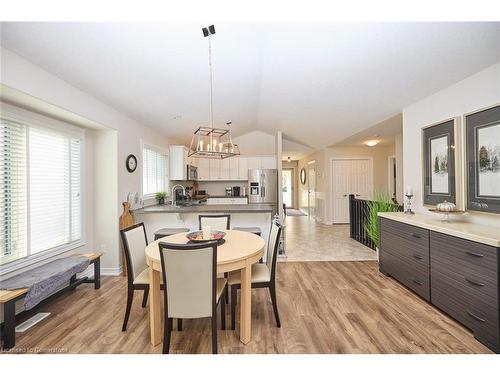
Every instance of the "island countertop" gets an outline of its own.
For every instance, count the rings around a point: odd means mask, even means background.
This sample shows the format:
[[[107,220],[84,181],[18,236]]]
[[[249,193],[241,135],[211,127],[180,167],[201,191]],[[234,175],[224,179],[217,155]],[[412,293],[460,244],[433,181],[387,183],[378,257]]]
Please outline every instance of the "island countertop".
[[[468,222],[464,221],[459,218],[452,218],[448,223],[441,220],[437,216],[426,215],[418,213],[413,215],[408,215],[401,212],[379,212],[377,216],[424,228],[433,231],[442,233],[461,238],[481,243],[495,247],[500,247],[500,229],[496,227],[491,227]]]
[[[252,204],[230,205],[214,205],[200,204],[202,205],[185,206],[155,205],[137,209],[130,211],[134,214],[161,213],[192,213],[215,212],[222,212],[249,213],[256,212],[254,213],[263,212],[272,212],[276,210],[277,206],[274,204]]]

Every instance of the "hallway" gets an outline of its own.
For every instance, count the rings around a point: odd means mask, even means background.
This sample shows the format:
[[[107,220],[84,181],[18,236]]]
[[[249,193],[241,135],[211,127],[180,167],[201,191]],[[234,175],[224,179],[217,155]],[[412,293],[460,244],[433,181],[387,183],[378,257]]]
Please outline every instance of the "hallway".
[[[369,261],[376,260],[376,252],[352,239],[349,236],[349,224],[327,225],[315,221],[307,216],[286,216],[286,261]]]

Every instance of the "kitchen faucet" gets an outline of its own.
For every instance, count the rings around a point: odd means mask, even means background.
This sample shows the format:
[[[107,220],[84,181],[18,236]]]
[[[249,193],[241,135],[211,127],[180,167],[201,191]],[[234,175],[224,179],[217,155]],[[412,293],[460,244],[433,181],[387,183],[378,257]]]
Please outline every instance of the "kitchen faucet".
[[[177,188],[181,188],[184,196],[186,195],[186,192],[185,187],[179,184],[172,186],[171,194],[172,206],[176,206],[176,199],[175,192]]]

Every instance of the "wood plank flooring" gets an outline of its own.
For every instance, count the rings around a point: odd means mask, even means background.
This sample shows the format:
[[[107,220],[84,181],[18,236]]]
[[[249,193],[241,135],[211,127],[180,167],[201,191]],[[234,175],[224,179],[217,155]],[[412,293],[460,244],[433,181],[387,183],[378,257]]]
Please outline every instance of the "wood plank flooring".
[[[238,339],[238,330],[218,330],[219,353],[491,353],[488,349],[474,339],[471,332],[391,279],[379,273],[376,262],[287,262],[278,264],[278,299],[282,328],[276,328],[268,290],[254,290],[252,296],[252,341],[244,346]],[[124,277],[103,277],[101,290],[94,290],[91,285],[84,285],[33,312],[50,311],[53,315],[25,333],[17,335],[17,351],[22,352],[97,353],[161,353],[161,345],[153,348],[149,342],[148,308],[140,308],[142,294],[136,293],[127,332],[121,332],[126,296],[126,281]],[[172,333],[171,352],[176,353],[210,353],[210,319],[184,321],[184,331]]]

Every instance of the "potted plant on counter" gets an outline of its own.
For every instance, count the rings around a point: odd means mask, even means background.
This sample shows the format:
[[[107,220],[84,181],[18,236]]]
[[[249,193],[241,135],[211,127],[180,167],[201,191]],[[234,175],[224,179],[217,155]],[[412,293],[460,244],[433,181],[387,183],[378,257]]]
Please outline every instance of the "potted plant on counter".
[[[165,204],[165,200],[166,194],[165,192],[157,192],[155,196],[157,201],[158,201],[158,204],[161,205]]]
[[[364,225],[365,230],[368,236],[375,245],[377,254],[377,262],[379,259],[380,233],[378,214],[380,212],[396,212],[401,211],[400,206],[396,204],[389,198],[385,194],[377,193],[372,201],[367,201],[367,216]]]

